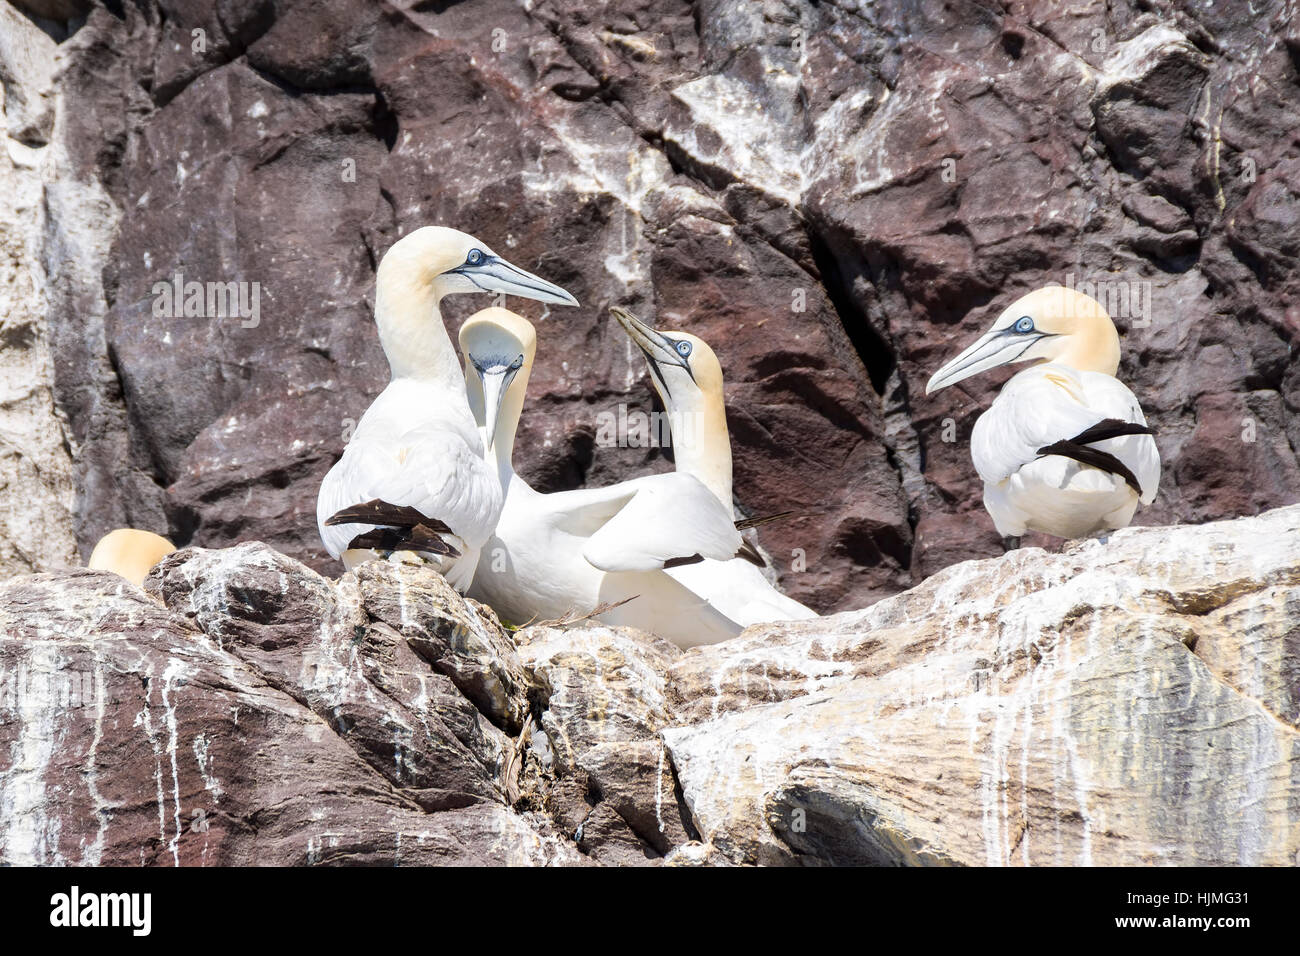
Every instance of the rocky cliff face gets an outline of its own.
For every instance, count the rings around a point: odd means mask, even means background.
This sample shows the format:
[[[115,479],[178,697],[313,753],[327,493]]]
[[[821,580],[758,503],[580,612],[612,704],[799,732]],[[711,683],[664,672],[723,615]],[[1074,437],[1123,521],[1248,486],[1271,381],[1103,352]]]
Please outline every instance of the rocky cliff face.
[[[107,574],[83,571],[22,576],[0,584],[0,830],[0,862],[191,865],[232,863],[789,864],[1292,864],[1300,847],[1300,506],[1194,528],[1132,529],[1052,555],[1036,549],[956,565],[866,611],[751,629],[731,642],[685,652],[641,633],[584,624],[504,632],[488,609],[462,599],[424,567],[370,563],[334,583],[260,543],[171,554],[139,590]]]
[[[1157,505],[1138,517],[1155,525],[1249,514],[1297,500],[1300,374],[1291,354],[1300,328],[1300,38],[1287,2],[1188,4],[1181,0],[1122,0],[1106,4],[474,1],[464,3],[139,0],[88,7],[74,0],[24,0],[4,21],[33,42],[0,43],[13,171],[26,185],[5,191],[27,209],[6,244],[19,276],[4,295],[21,304],[35,368],[53,365],[26,403],[4,406],[33,435],[27,464],[4,466],[25,507],[74,514],[83,552],[104,530],[121,524],[212,548],[257,538],[324,569],[312,513],[317,484],[386,375],[370,317],[374,261],[404,229],[451,222],[575,292],[582,309],[513,303],[541,324],[538,368],[520,442],[523,473],[546,491],[615,479],[668,464],[662,449],[597,444],[600,415],[652,410],[641,361],[605,314],[616,303],[708,339],[723,359],[734,448],[737,503],[745,513],[796,507],[819,513],[762,530],[782,583],[792,595],[823,611],[865,606],[962,559],[998,553],[968,456],[969,427],[1000,383],[996,375],[924,399],[927,375],[1004,305],[1031,286],[1102,282],[1126,345],[1121,376],[1132,385],[1157,429],[1166,471]],[[260,283],[258,320],[154,315],[154,284],[185,281]],[[70,516],[52,533],[50,552],[18,557],[30,535],[18,511],[0,528],[8,568],[48,568],[66,563]],[[33,151],[64,156],[57,168],[18,167]],[[453,324],[486,299],[448,304]]]

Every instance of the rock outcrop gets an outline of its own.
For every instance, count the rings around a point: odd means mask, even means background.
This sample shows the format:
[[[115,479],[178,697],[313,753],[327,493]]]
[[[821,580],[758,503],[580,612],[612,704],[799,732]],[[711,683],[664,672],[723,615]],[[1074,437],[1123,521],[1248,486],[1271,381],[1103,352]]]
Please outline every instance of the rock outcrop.
[[[51,288],[50,263],[45,259],[50,211],[44,184],[57,176],[61,158],[56,139],[56,115],[62,105],[54,90],[53,77],[58,59],[56,41],[35,23],[4,2],[0,4],[0,119],[4,149],[0,149],[0,575],[55,569],[75,564],[77,554],[75,534],[76,475],[66,424],[55,402],[55,375],[47,318],[61,296]]]
[[[504,631],[488,608],[458,597],[435,572],[413,565],[370,563],[333,581],[260,543],[219,550],[187,549],[166,557],[140,590],[104,572],[23,575],[0,584],[0,863],[207,864],[267,863],[744,864],[1293,864],[1300,849],[1300,505],[1226,523],[1128,530],[1051,555],[1037,548],[960,564],[868,609],[805,622],[755,626],[730,642],[683,652],[647,634],[581,622]]]
[[[1293,503],[1300,485],[1300,370],[1292,355],[1300,328],[1300,81],[1292,5],[1129,0],[1101,4],[891,2],[478,0],[464,3],[262,0],[217,5],[167,0],[25,0],[4,14],[31,38],[2,48],[11,156],[57,150],[58,168],[4,192],[31,212],[4,247],[18,267],[0,273],[32,342],[42,409],[52,384],[74,465],[49,414],[0,407],[4,435],[19,417],[36,437],[26,461],[0,465],[0,476],[59,519],[56,553],[66,552],[69,467],[76,467],[76,533],[83,555],[107,528],[131,524],[210,548],[257,538],[321,571],[313,505],[318,484],[386,375],[370,316],[375,259],[404,231],[432,221],[456,224],[576,293],[581,310],[513,303],[540,322],[540,353],[518,447],[522,473],[544,491],[605,482],[668,465],[639,429],[622,448],[598,442],[603,421],[652,410],[641,359],[605,314],[612,303],[708,338],[725,364],[739,508],[747,514],[795,508],[816,514],[759,532],[787,591],[822,612],[864,607],[960,560],[1000,553],[967,452],[971,424],[1000,382],[996,374],[924,399],[926,378],[1015,296],[1046,282],[1102,283],[1126,342],[1122,372],[1155,423],[1165,467],[1160,498],[1138,520],[1156,525],[1224,518]],[[184,281],[259,283],[259,318],[158,315],[154,286]],[[42,570],[18,555],[31,533],[17,511],[0,524],[0,567]],[[447,305],[452,324],[487,300],[465,296]]]

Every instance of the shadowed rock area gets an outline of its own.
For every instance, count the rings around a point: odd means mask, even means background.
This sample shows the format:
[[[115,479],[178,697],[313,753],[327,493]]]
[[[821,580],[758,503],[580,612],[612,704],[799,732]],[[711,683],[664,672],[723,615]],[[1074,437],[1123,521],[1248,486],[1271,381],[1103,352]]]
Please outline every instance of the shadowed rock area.
[[[865,611],[750,629],[734,640],[685,652],[640,632],[584,623],[504,631],[489,609],[458,597],[431,569],[371,562],[333,582],[261,543],[174,552],[137,589],[108,573],[82,571],[14,577],[0,588],[0,863],[233,864],[986,864],[1293,864],[1300,839],[1300,505],[1254,517],[1193,527],[1131,529],[1051,555],[1035,548],[957,565]]]
[[[14,305],[7,330],[41,372],[35,388],[6,360],[0,374],[23,397],[0,408],[0,424],[25,436],[21,458],[0,449],[0,479],[51,516],[51,547],[33,550],[23,510],[0,516],[0,566],[19,571],[57,569],[114,526],[148,527],[184,543],[217,548],[255,539],[325,571],[314,519],[315,491],[365,407],[388,379],[371,318],[375,261],[401,234],[426,223],[454,224],[578,295],[580,310],[510,302],[539,323],[539,356],[518,445],[521,473],[543,491],[600,484],[669,465],[667,449],[597,444],[602,414],[653,409],[641,359],[605,313],[611,304],[707,338],[724,363],[740,513],[814,512],[758,532],[787,592],[822,612],[865,607],[959,561],[1001,552],[968,456],[969,429],[1003,379],[991,374],[925,399],[926,378],[1022,292],[1050,282],[1100,283],[1125,340],[1122,372],[1154,424],[1165,468],[1159,497],[1139,524],[1197,523],[1294,503],[1300,484],[1300,375],[1292,354],[1300,327],[1300,45],[1289,4],[1119,0],[1110,3],[715,0],[408,2],[253,0],[212,5],[178,0],[27,0],[5,14],[32,37],[0,48],[11,162],[0,169],[23,227],[5,237],[0,301]],[[156,316],[154,284],[185,281],[260,283],[259,319]],[[447,300],[451,325],[490,300],[469,296]]]

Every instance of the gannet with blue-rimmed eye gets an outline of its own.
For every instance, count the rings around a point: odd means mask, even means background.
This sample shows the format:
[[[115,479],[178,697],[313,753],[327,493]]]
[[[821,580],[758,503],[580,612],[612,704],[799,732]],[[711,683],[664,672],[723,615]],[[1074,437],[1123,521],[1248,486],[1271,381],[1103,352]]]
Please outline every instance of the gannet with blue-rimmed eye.
[[[513,447],[535,352],[535,330],[525,319],[503,308],[486,308],[464,323],[459,333],[469,399],[506,499],[494,533],[483,549],[469,594],[514,623],[590,614],[601,606],[631,599],[596,615],[604,623],[634,627],[659,635],[683,647],[715,642],[737,635],[743,628],[666,573],[665,568],[740,554],[761,561],[737,531],[730,515],[701,482],[687,474],[670,473],[645,476],[606,487],[545,494],[537,492],[515,473],[512,462]]]
[[[1128,526],[1139,502],[1149,505],[1156,495],[1160,476],[1160,456],[1137,399],[1116,377],[1120,356],[1119,336],[1111,319],[1099,301],[1071,289],[1054,285],[1028,294],[1003,311],[990,331],[933,375],[926,387],[927,395],[984,370],[1015,362],[1035,361],[1040,363],[1013,376],[974,427],[971,438],[971,456],[984,484],[984,502],[1000,534],[1014,539],[1031,530],[1063,538],[1079,538]]]
[[[421,227],[395,243],[382,258],[376,276],[375,317],[392,380],[361,417],[343,455],[323,480],[318,497],[318,526],[327,551],[350,568],[361,562],[399,552],[412,553],[437,566],[452,586],[463,591],[470,584],[480,551],[495,526],[502,507],[502,489],[494,470],[485,462],[482,441],[466,396],[464,376],[440,314],[439,303],[445,294],[491,291],[557,304],[578,305],[575,299],[562,289],[508,263],[473,236],[445,227]]]
[[[722,368],[713,350],[701,339],[686,332],[654,330],[623,308],[611,308],[611,312],[646,358],[654,387],[664,405],[669,423],[676,471],[698,477],[730,513],[733,507],[731,446],[726,420]],[[744,627],[758,622],[814,618],[817,613],[779,592],[753,563],[739,559],[710,561],[671,569],[668,573]]]

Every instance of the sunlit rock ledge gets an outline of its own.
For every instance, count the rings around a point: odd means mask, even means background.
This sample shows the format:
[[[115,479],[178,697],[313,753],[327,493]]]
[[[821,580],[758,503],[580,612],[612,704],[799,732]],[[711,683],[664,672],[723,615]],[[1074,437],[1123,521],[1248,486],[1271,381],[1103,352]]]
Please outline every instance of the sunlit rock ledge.
[[[730,642],[685,652],[646,634],[588,623],[507,631],[486,607],[459,598],[432,570],[372,563],[334,582],[259,543],[169,555],[140,590],[108,574],[86,571],[13,577],[0,588],[0,862],[195,865],[263,863],[738,864],[1296,864],[1300,843],[1300,505],[1237,520],[1194,526],[1131,529],[1051,555],[1035,548],[953,566],[870,608],[813,621],[754,627]]]

